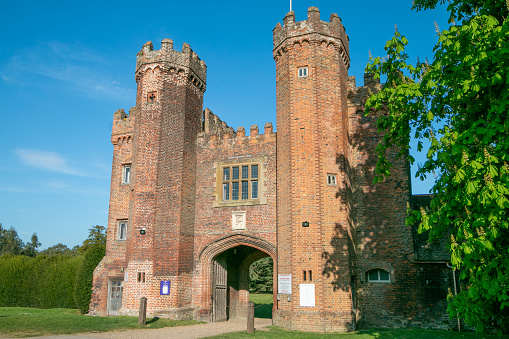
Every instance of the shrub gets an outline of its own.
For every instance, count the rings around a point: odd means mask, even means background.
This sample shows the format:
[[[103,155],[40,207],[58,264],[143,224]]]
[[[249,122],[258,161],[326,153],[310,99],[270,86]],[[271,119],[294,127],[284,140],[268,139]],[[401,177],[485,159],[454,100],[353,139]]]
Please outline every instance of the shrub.
[[[105,246],[101,244],[93,244],[87,248],[83,256],[83,259],[77,270],[74,288],[74,296],[75,306],[82,314],[86,314],[88,312],[92,289],[93,276],[93,272],[96,267],[104,256],[105,254]]]

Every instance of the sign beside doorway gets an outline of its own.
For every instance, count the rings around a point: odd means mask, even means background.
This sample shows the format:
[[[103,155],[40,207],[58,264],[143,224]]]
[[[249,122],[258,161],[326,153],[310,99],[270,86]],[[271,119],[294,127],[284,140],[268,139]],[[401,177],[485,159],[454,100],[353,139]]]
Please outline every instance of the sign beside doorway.
[[[281,294],[292,294],[292,275],[290,274],[278,274],[278,293]]]

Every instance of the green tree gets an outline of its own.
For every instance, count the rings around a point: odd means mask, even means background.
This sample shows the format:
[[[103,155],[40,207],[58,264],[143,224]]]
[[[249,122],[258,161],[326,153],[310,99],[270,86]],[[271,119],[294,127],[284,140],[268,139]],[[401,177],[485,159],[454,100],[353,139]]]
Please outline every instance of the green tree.
[[[51,256],[53,255],[64,254],[73,256],[77,254],[77,253],[78,252],[73,249],[69,249],[65,244],[59,243],[57,244],[52,246],[38,252],[38,255],[46,255]]]
[[[84,241],[82,245],[79,249],[79,253],[84,253],[90,247],[94,245],[98,245],[105,246],[106,244],[106,228],[103,226],[97,225],[89,229],[89,234],[88,238]]]
[[[433,197],[429,210],[410,211],[407,223],[419,222],[419,231],[429,231],[430,241],[444,235],[450,240],[451,262],[466,285],[457,296],[450,295],[448,310],[450,317],[458,315],[479,332],[493,328],[500,333],[509,333],[509,199],[509,20],[509,0],[449,0],[448,5],[450,28],[440,31],[437,27],[438,41],[434,49],[434,62],[411,65],[404,50],[408,40],[398,32],[385,46],[387,57],[371,58],[366,71],[388,78],[382,89],[370,97],[366,105],[366,112],[382,110],[390,113],[380,114],[377,124],[384,137],[377,149],[379,159],[376,170],[376,182],[390,175],[391,164],[385,155],[388,148],[399,147],[399,155],[415,161],[408,153],[411,134],[418,140],[417,149],[422,151],[425,140],[429,142],[426,159],[417,172],[417,177],[436,176],[431,192]],[[415,0],[413,10],[433,9],[445,0]]]
[[[14,227],[7,229],[2,228],[2,224],[0,224],[0,255],[5,254],[14,254],[16,255],[21,253],[24,245],[22,241],[19,237]]]
[[[22,249],[21,254],[26,255],[31,257],[35,257],[37,253],[37,248],[41,246],[41,244],[38,240],[37,234],[35,233],[34,232],[31,238],[31,241],[24,244]]]
[[[250,282],[249,287],[251,291],[260,292],[271,292],[273,288],[273,261],[271,257],[265,257],[253,263],[250,267],[249,272]]]

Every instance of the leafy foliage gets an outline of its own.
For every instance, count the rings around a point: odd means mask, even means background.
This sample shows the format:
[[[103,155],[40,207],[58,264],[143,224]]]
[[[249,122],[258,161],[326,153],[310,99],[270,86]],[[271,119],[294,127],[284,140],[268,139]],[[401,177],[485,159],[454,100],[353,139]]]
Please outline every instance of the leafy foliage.
[[[411,133],[418,141],[418,151],[423,150],[424,140],[430,143],[425,162],[416,173],[422,179],[429,175],[435,175],[435,182],[431,191],[433,198],[429,210],[411,211],[407,223],[420,222],[419,231],[429,230],[430,240],[446,235],[450,240],[451,262],[466,284],[457,296],[450,295],[449,313],[451,317],[458,315],[480,332],[488,328],[495,329],[501,333],[509,333],[509,164],[509,20],[509,3],[504,0],[451,0],[448,5],[451,27],[439,32],[433,63],[407,64],[408,56],[404,50],[409,41],[398,32],[385,46],[387,56],[383,58],[372,58],[367,66],[367,72],[375,73],[375,77],[387,76],[386,84],[379,92],[370,97],[366,105],[366,112],[372,109],[389,111],[378,118],[378,129],[385,132],[383,142],[376,148],[379,156],[375,181],[380,181],[390,175],[391,165],[384,154],[391,147],[400,147],[399,155],[415,161],[408,153]],[[444,0],[414,0],[414,9],[421,10],[435,7]]]
[[[79,308],[82,313],[87,313],[92,287],[93,271],[105,253],[105,228],[101,226],[95,226],[90,229],[89,237],[84,241],[83,245],[70,249],[66,245],[58,244],[38,253],[35,251],[40,245],[36,234],[33,235],[30,243],[24,244],[19,238],[14,228],[3,230],[0,225],[0,232],[4,235],[0,239],[6,254],[0,256],[0,306],[12,306],[50,308],[58,307],[71,308]]]
[[[91,296],[93,280],[93,271],[105,255],[105,248],[106,240],[105,227],[101,226],[94,226],[89,231],[89,237],[84,242],[79,251],[83,254],[83,259],[77,271],[75,280],[74,293],[75,306],[83,314],[88,313]]]
[[[54,307],[63,307],[74,308],[74,303],[73,294],[75,273],[82,259],[83,258],[60,255],[51,257],[42,256],[32,257],[21,255],[13,255],[9,254],[0,256],[0,306],[17,306],[47,308]]]
[[[251,291],[258,292],[271,292],[273,287],[273,261],[271,257],[265,257],[255,262],[250,266],[249,273],[250,280],[249,287]]]
[[[63,254],[72,256],[77,255],[77,250],[74,249],[76,248],[70,249],[64,244],[60,243],[43,250],[42,250],[37,253],[40,255],[47,255],[49,256]]]
[[[98,225],[96,225],[89,229],[89,234],[88,238],[84,241],[81,247],[77,250],[81,253],[85,253],[88,248],[94,245],[97,245],[106,246],[106,227]]]
[[[5,254],[20,254],[23,248],[23,242],[19,237],[14,227],[10,227],[10,229],[4,229],[0,223],[0,255]]]
[[[14,227],[10,227],[8,230],[3,228],[0,222],[0,255],[5,254],[20,254],[29,256],[33,257],[37,254],[37,249],[41,244],[38,240],[37,233],[32,234],[31,241],[25,244],[18,235]]]

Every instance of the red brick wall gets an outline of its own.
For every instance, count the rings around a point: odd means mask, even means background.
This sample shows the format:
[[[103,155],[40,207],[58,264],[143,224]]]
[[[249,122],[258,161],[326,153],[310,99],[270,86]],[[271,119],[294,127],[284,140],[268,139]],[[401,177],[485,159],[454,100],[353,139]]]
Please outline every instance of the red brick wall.
[[[272,133],[272,124],[266,124],[264,134],[258,134],[258,126],[251,126],[251,136],[245,136],[243,127],[239,128],[236,134],[223,134],[228,128],[211,135],[203,133],[198,139],[198,153],[196,187],[196,220],[194,249],[195,267],[193,284],[194,304],[200,319],[206,320],[210,314],[212,285],[209,275],[210,261],[213,257],[202,254],[212,248],[218,253],[233,247],[244,244],[258,249],[272,256],[276,253],[270,253],[270,245],[275,249],[276,237],[275,209],[276,205],[276,135]],[[259,163],[260,178],[263,174],[264,182],[258,184],[266,189],[258,193],[267,200],[265,204],[245,205],[226,207],[214,207],[214,203],[221,199],[217,195],[216,178],[219,166],[227,163]],[[232,230],[232,211],[246,211],[246,230]],[[232,272],[228,274],[235,275],[239,273]]]
[[[411,203],[411,194],[409,164],[403,159],[397,159],[395,150],[389,150],[386,155],[393,165],[390,178],[373,186],[374,170],[377,160],[375,149],[384,135],[376,130],[376,117],[385,112],[376,112],[364,117],[364,103],[369,93],[379,90],[380,84],[370,75],[365,75],[363,87],[355,87],[355,78],[349,78],[350,158],[346,165],[352,181],[350,193],[352,210],[351,217],[352,230],[355,235],[356,259],[354,272],[357,298],[356,309],[357,322],[360,327],[394,327],[405,326],[440,327],[450,328],[446,320],[445,311],[447,288],[451,285],[450,272],[443,263],[418,264],[415,257],[414,242],[411,225],[405,225],[406,211]],[[391,273],[391,283],[369,283],[366,278],[366,274],[369,270],[380,268]],[[427,284],[425,277],[434,276],[434,288],[430,288],[430,277]]]
[[[308,20],[296,23],[292,12],[285,17],[284,27],[278,26],[274,29],[274,56],[276,64],[278,137],[278,274],[292,273],[292,302],[284,297],[279,301],[275,315],[276,324],[293,329],[303,329],[317,331],[338,331],[352,328],[350,277],[350,267],[348,211],[345,199],[337,193],[346,183],[345,173],[338,160],[347,156],[345,152],[348,140],[346,94],[346,79],[348,64],[347,38],[339,18],[333,14],[330,23],[320,21],[318,9],[312,7],[308,11]],[[299,286],[302,282],[315,284],[315,307],[301,307],[299,303]],[[337,179],[337,185],[327,185],[327,174],[335,174]],[[298,68],[308,66],[308,77],[298,77]],[[309,221],[309,227],[301,227],[304,221]],[[314,278],[309,282],[309,270]],[[308,273],[305,281],[303,271]]]
[[[122,184],[123,165],[132,163],[132,150],[134,126],[136,113],[136,108],[131,108],[129,116],[121,109],[114,113],[111,141],[114,146],[111,177],[109,213],[107,232],[106,256],[94,271],[94,277],[92,299],[90,307],[92,314],[106,314],[107,300],[108,278],[123,278],[123,273],[122,268],[127,267],[126,258],[126,240],[118,240],[118,220],[128,219],[130,199],[130,184]]]

